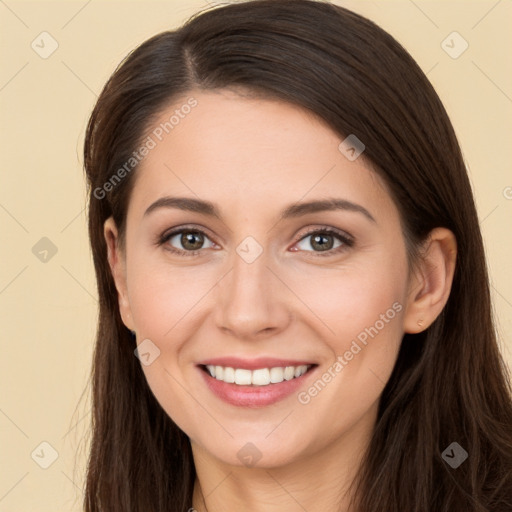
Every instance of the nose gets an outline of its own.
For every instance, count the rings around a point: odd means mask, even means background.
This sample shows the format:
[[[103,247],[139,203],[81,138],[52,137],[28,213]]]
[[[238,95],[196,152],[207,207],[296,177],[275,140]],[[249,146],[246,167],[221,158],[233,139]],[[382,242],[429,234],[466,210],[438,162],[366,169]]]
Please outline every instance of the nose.
[[[248,341],[267,338],[273,336],[286,329],[292,318],[291,310],[287,305],[287,295],[282,282],[275,274],[275,270],[269,268],[269,262],[265,251],[254,261],[250,263],[235,254],[232,270],[216,286],[215,321],[218,328],[227,334],[242,340]]]

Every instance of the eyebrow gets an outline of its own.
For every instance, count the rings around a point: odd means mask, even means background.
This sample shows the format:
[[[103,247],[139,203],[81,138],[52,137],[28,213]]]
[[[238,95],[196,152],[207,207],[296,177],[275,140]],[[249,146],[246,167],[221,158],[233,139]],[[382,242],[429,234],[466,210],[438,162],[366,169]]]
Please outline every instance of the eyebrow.
[[[317,212],[342,210],[360,213],[376,224],[375,218],[371,215],[369,211],[362,206],[344,199],[332,198],[321,200],[315,200],[307,202],[297,203],[288,206],[281,212],[279,220],[294,218]],[[194,198],[165,196],[158,199],[149,206],[144,213],[144,217],[158,209],[165,208],[173,208],[203,214],[223,220],[218,208],[211,202]]]

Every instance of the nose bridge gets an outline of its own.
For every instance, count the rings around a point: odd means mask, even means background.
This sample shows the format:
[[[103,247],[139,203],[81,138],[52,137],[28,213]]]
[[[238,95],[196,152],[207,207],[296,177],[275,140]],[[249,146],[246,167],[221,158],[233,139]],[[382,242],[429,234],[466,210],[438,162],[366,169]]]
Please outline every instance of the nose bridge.
[[[273,332],[284,327],[289,317],[288,313],[276,285],[276,278],[267,266],[270,266],[269,255],[257,241],[251,237],[247,237],[238,246],[232,260],[232,269],[224,279],[219,283],[216,300],[216,322],[219,328],[230,331],[234,335],[241,338],[249,338],[263,331]]]

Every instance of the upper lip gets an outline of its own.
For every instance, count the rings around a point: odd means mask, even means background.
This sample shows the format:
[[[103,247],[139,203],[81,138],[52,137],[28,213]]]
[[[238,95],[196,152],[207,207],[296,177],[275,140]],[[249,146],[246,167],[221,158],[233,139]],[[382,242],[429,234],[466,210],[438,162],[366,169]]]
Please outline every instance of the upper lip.
[[[310,365],[314,365],[315,363],[299,360],[291,360],[268,357],[261,357],[253,359],[245,359],[237,357],[217,357],[201,361],[198,365],[206,366],[209,365],[252,370],[264,368]]]

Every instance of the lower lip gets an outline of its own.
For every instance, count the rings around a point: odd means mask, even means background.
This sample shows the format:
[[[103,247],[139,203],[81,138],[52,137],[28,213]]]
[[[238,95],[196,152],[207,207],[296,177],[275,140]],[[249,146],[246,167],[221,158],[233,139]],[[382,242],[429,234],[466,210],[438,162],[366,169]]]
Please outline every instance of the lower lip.
[[[251,407],[253,408],[262,407],[273,404],[289,396],[303,386],[305,381],[315,370],[317,366],[313,366],[304,374],[299,377],[290,380],[264,386],[259,386],[239,385],[222,381],[214,378],[200,367],[197,368],[203,376],[207,385],[212,392],[221,399],[229,404],[241,407]]]

